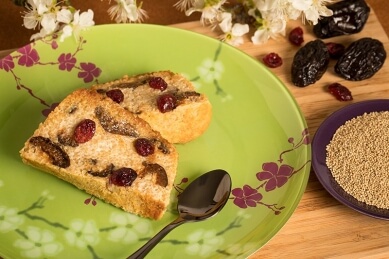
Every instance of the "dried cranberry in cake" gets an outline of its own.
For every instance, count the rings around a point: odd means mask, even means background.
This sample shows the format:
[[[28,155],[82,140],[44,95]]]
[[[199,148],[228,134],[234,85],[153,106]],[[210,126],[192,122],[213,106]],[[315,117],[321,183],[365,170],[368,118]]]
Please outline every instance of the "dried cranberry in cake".
[[[93,120],[87,119],[85,119],[79,123],[75,128],[73,135],[74,140],[78,143],[84,143],[90,140],[91,140],[95,133],[96,127],[95,123]]]
[[[119,103],[123,102],[124,98],[124,96],[123,92],[119,89],[114,89],[107,91],[106,94],[109,98],[113,100],[114,102]]]
[[[351,93],[348,88],[338,83],[333,83],[328,86],[328,91],[337,99],[341,101],[348,101],[353,100],[352,94]]]
[[[145,138],[139,138],[134,141],[134,146],[135,148],[137,153],[142,156],[148,156],[153,154],[154,152],[154,144],[149,140]]]
[[[273,52],[268,54],[263,57],[263,61],[267,67],[274,68],[281,66],[283,62],[281,57],[276,53]]]
[[[326,44],[330,57],[334,59],[338,59],[339,58],[344,54],[345,50],[345,46],[339,43],[330,42],[326,43]]]
[[[109,183],[110,183],[114,185],[121,186],[131,186],[131,185],[135,180],[137,178],[137,174],[134,169],[124,167],[113,171],[111,175],[110,174]]]
[[[159,96],[157,99],[157,106],[160,112],[164,113],[167,112],[174,110],[177,106],[177,98],[172,94],[168,94],[170,93]]]
[[[301,27],[297,27],[290,31],[289,36],[289,40],[293,45],[300,46],[304,41],[303,35],[303,31]]]
[[[163,91],[167,88],[167,84],[163,78],[159,77],[151,77],[148,82],[149,86],[154,89],[158,89],[162,91]]]

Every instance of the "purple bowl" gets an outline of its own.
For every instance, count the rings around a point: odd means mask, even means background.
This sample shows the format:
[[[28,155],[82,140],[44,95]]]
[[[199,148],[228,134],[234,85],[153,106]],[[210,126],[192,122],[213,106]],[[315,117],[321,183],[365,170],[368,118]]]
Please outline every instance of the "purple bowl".
[[[314,136],[312,142],[312,167],[319,181],[328,192],[337,200],[347,206],[363,214],[376,218],[389,220],[389,209],[376,208],[376,206],[368,205],[359,201],[349,194],[344,191],[335,180],[332,175],[326,164],[326,147],[330,142],[337,129],[347,121],[364,113],[384,111],[389,111],[389,99],[377,99],[375,100],[364,101],[350,104],[332,113],[320,126]]]

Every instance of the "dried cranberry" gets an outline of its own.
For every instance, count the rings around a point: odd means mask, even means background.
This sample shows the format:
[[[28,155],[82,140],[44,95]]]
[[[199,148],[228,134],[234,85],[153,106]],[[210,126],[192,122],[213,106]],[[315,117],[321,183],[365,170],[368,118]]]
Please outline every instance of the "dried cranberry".
[[[110,174],[109,182],[115,185],[120,186],[131,186],[131,185],[135,180],[137,178],[137,174],[134,169],[124,167],[113,171],[111,175]]]
[[[334,59],[338,59],[339,58],[344,54],[345,50],[345,46],[339,43],[330,42],[326,43],[326,44],[330,57]]]
[[[268,54],[263,57],[264,64],[271,68],[275,68],[281,66],[283,62],[281,57],[277,54],[272,52]]]
[[[119,103],[123,102],[124,98],[124,96],[123,92],[119,89],[114,89],[107,91],[106,94],[109,98],[113,100],[114,102]]]
[[[333,83],[328,86],[328,91],[337,99],[341,101],[349,101],[353,100],[353,98],[349,89],[342,85],[338,83]]]
[[[142,156],[148,156],[153,154],[154,152],[154,144],[149,140],[145,138],[139,138],[134,141],[134,146],[138,154]]]
[[[177,106],[177,98],[172,94],[165,94],[163,95],[162,95],[157,98],[157,106],[160,112],[164,113],[167,112],[174,110]]]
[[[149,79],[148,83],[150,87],[154,89],[158,89],[162,91],[163,91],[167,88],[167,84],[163,78],[159,77],[153,77]]]
[[[300,46],[304,41],[303,35],[303,31],[301,27],[297,27],[290,31],[289,36],[289,40],[293,45]]]
[[[73,135],[74,140],[78,143],[84,143],[90,140],[91,140],[95,133],[96,127],[96,125],[94,121],[89,119],[84,119],[86,120],[81,121],[75,128]]]

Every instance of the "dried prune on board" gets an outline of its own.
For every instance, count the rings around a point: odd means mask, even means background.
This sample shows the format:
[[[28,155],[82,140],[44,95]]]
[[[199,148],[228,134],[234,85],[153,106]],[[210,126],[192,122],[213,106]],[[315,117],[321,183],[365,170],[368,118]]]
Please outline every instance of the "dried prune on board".
[[[358,81],[366,79],[372,77],[383,65],[385,61],[386,57],[386,52],[383,45],[379,40],[371,38],[362,38],[349,45],[343,54],[340,58],[335,65],[335,72],[340,75],[344,78],[351,81]]]
[[[346,1],[340,1],[333,4],[326,6],[333,11],[333,15],[328,17],[322,17],[318,22],[313,28],[313,31],[316,36],[323,39],[332,37],[336,36],[352,34],[360,32],[363,28],[368,18],[370,13],[370,9],[364,0],[350,0]]]
[[[304,87],[314,83],[322,77],[328,66],[329,61],[330,57],[326,44],[321,40],[317,39],[309,42],[298,50],[295,55],[293,59],[291,71],[292,79],[293,84],[299,87]]]

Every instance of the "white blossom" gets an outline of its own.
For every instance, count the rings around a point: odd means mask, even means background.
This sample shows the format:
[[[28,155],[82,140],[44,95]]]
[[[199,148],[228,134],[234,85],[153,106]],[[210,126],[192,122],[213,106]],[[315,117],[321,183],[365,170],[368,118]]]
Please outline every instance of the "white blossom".
[[[20,238],[14,242],[14,246],[20,249],[23,256],[29,258],[43,258],[54,257],[60,253],[63,249],[63,245],[60,242],[56,241],[55,235],[51,231],[44,229],[40,229],[36,227],[29,226],[25,232],[26,238]]]
[[[313,25],[317,24],[320,17],[321,16],[327,17],[332,15],[333,14],[332,10],[328,9],[325,4],[330,1],[322,0],[313,0],[311,6],[305,10],[304,11],[305,18],[309,21],[312,22]]]
[[[280,35],[283,36],[285,35],[286,26],[286,22],[283,18],[271,13],[266,12],[262,21],[262,26],[258,28],[257,29],[251,39],[254,44],[262,44],[267,42],[270,38],[277,39]]]
[[[222,40],[229,43],[234,46],[238,46],[242,44],[243,44],[244,41],[242,36],[249,32],[249,25],[247,24],[242,24],[238,23],[232,24],[232,14],[227,12],[225,12],[221,14],[222,18],[222,20],[220,24],[219,25],[221,29],[224,33],[221,37]]]
[[[60,38],[60,41],[63,41],[64,39],[72,34],[77,40],[79,37],[79,35],[81,31],[86,29],[94,25],[93,17],[94,15],[93,11],[90,8],[89,10],[80,14],[79,10],[74,13],[73,21],[67,25],[63,28],[63,32]]]
[[[68,9],[67,8],[63,8],[57,13],[56,17],[58,22],[66,24],[68,24],[72,21],[73,17],[73,16],[72,12]]]
[[[192,3],[193,5],[194,0],[179,0],[174,6],[179,10],[184,12],[190,8],[191,6]]]
[[[118,23],[135,22],[141,22],[145,18],[147,18],[147,14],[141,7],[141,5],[137,6],[136,0],[114,0],[116,1],[116,5],[111,6],[108,10],[109,15],[110,13],[111,19],[116,19],[114,20]]]
[[[222,8],[221,10],[222,5],[226,3],[226,0],[195,0],[192,2],[193,6],[191,7],[185,12],[187,16],[188,16],[195,12],[201,12],[202,14],[200,20],[203,24],[214,24],[214,22],[218,20],[219,16],[222,12]]]
[[[48,11],[55,6],[55,4],[53,0],[28,0],[27,3],[26,7],[28,11],[25,13],[24,20],[24,26],[28,29],[35,29],[42,21],[47,14],[49,14]]]

